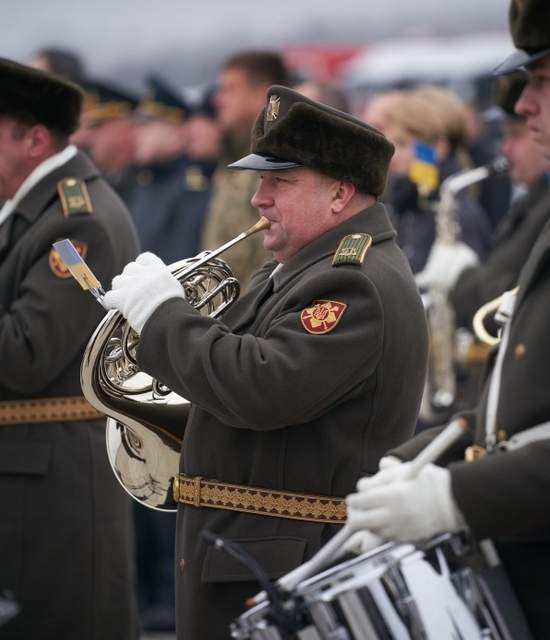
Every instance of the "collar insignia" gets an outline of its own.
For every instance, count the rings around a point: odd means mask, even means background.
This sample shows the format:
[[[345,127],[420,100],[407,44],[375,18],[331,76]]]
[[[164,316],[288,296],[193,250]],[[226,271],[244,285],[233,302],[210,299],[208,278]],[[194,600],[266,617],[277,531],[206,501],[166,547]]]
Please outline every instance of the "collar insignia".
[[[345,236],[340,243],[332,261],[332,266],[345,265],[362,265],[368,250],[372,243],[372,237],[366,233],[356,233]]]

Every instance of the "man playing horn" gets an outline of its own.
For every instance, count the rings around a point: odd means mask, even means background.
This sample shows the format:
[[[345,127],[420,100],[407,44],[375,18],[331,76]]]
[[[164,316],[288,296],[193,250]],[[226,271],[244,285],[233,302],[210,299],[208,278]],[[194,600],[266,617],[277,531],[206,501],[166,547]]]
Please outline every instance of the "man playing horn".
[[[279,577],[315,553],[346,519],[343,499],[361,475],[375,473],[381,453],[412,435],[424,382],[427,357],[427,333],[423,309],[407,261],[395,242],[395,234],[382,204],[376,202],[384,188],[393,147],[378,130],[346,114],[313,101],[283,86],[272,86],[252,132],[252,153],[230,166],[258,172],[259,184],[251,202],[270,223],[262,241],[275,258],[254,275],[250,290],[219,320],[201,316],[186,300],[182,286],[157,257],[146,253],[125,268],[104,300],[122,313],[141,336],[137,360],[142,369],[194,403],[186,428],[179,476],[174,485],[179,505],[176,549],[178,637],[187,640],[227,638],[229,622],[242,611],[244,600],[258,589],[248,569],[201,541],[201,530],[208,529],[239,542],[265,569],[271,578]]]

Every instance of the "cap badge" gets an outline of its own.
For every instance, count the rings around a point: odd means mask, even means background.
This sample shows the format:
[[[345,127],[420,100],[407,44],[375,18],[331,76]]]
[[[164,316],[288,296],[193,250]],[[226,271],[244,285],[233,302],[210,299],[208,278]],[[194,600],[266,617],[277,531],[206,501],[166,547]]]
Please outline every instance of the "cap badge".
[[[280,109],[280,97],[275,95],[271,95],[267,106],[266,117],[266,121],[275,121],[278,117]]]
[[[347,307],[346,304],[334,301],[318,300],[313,302],[312,306],[307,308],[302,311],[300,317],[303,326],[310,334],[324,334],[330,332],[339,322]]]

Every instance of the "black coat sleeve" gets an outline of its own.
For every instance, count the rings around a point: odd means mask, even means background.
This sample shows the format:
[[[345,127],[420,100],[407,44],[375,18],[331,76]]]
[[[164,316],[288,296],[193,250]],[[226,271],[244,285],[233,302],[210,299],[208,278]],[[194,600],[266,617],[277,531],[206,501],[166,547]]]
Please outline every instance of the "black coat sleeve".
[[[56,275],[50,263],[51,244],[55,241],[66,237],[86,244],[87,249],[86,260],[99,278],[113,270],[113,256],[103,229],[87,214],[64,218],[59,210],[51,216],[53,223],[44,224],[33,240],[31,249],[26,257],[25,273],[13,302],[9,308],[0,309],[0,352],[2,356],[2,365],[0,369],[0,386],[22,393],[38,393],[52,382],[81,352],[89,337],[101,318],[103,311],[88,292],[84,292],[72,277],[63,278]]]
[[[160,306],[146,324],[141,336],[138,358],[141,367],[176,391],[230,426],[262,430],[275,429],[306,422],[324,413],[374,372],[381,356],[383,333],[383,316],[381,302],[376,288],[363,273],[351,270],[331,270],[311,278],[296,288],[291,301],[277,316],[263,335],[235,334],[221,321],[202,316],[184,300],[173,299]],[[313,335],[307,332],[301,322],[299,314],[315,300],[336,300],[348,305],[338,323],[329,333]]]

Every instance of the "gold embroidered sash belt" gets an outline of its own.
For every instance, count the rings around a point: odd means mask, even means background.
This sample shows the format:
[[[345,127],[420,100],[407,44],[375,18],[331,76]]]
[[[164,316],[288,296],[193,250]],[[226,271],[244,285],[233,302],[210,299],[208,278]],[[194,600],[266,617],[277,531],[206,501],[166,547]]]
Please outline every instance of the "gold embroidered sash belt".
[[[289,519],[334,524],[344,524],[346,520],[346,507],[344,498],[312,495],[246,486],[222,482],[198,476],[194,477],[181,474],[173,479],[174,498],[177,502],[198,507],[207,507]]]
[[[84,397],[80,396],[64,397],[0,401],[0,425],[6,425],[26,423],[40,423],[98,419],[104,416],[90,405]]]

